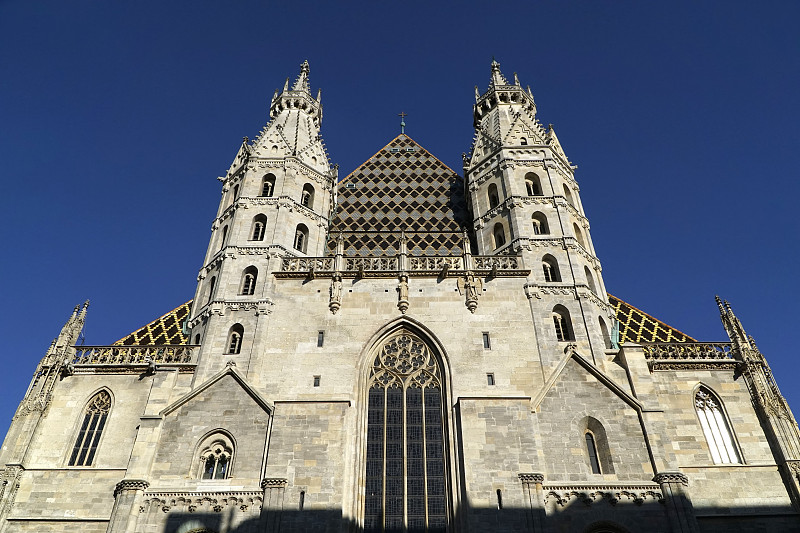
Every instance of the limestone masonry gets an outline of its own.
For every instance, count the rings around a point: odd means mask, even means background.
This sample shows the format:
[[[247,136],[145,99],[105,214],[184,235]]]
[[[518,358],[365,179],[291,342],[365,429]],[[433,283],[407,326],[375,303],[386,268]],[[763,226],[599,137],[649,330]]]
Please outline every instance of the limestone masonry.
[[[111,346],[75,346],[89,306],[77,307],[41,361],[0,451],[0,533],[81,531],[122,533],[431,531],[436,532],[800,532],[800,432],[764,358],[726,302],[717,300],[729,342],[700,342],[607,293],[574,173],[552,126],[542,127],[531,90],[505,78],[494,61],[488,90],[475,92],[473,144],[458,175],[406,134],[401,134],[341,180],[320,136],[322,104],[310,88],[308,64],[271,99],[269,122],[253,142],[246,137],[222,181],[222,195],[193,299]]]

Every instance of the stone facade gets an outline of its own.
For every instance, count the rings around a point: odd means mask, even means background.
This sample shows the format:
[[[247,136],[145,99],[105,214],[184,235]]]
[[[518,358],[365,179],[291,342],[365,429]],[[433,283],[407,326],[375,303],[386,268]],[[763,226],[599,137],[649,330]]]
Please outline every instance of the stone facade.
[[[269,123],[254,141],[245,140],[222,181],[222,196],[192,304],[131,337],[107,347],[75,347],[89,304],[76,309],[42,360],[0,451],[0,532],[104,531],[148,533],[322,531],[695,532],[800,531],[800,433],[767,363],[726,302],[718,303],[730,343],[699,343],[659,322],[677,343],[635,342],[618,329],[619,301],[609,302],[574,173],[554,130],[538,123],[533,95],[515,79],[509,83],[493,61],[489,89],[475,98],[475,142],[464,160],[463,179],[403,133],[345,179],[331,166],[319,133],[322,117],[321,98],[312,96],[306,62],[296,82],[274,93]]]

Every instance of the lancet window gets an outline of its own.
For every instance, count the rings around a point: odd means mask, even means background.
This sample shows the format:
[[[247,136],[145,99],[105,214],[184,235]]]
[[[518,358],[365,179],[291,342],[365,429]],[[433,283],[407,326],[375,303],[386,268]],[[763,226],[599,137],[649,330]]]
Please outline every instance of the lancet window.
[[[558,305],[553,309],[552,316],[556,336],[558,341],[565,341],[574,340],[574,338],[569,313],[565,307]]]
[[[244,330],[243,326],[240,324],[235,324],[230,328],[227,344],[227,354],[239,354],[241,350],[242,341]]]
[[[307,249],[308,233],[307,227],[303,224],[299,224],[296,229],[294,242],[293,244],[295,249],[301,252],[305,253]]]
[[[99,442],[111,408],[111,395],[106,391],[100,391],[91,399],[87,405],[74,447],[68,462],[68,466],[89,466],[93,464]]]
[[[443,403],[440,368],[429,346],[417,336],[404,330],[388,339],[380,348],[371,368],[368,407],[365,510],[364,527],[365,532],[398,531],[429,531],[444,532],[447,524],[444,446]]]
[[[253,218],[253,223],[250,240],[255,241],[262,241],[264,238],[265,231],[267,219],[265,215],[260,214]]]
[[[264,197],[268,197],[273,196],[275,183],[275,176],[272,174],[267,174],[263,179],[262,183],[262,187],[260,196]]]
[[[313,186],[309,184],[305,184],[302,191],[301,200],[302,205],[309,208],[313,209],[314,199],[314,190]]]
[[[506,242],[505,231],[503,225],[499,223],[497,223],[494,228],[493,231],[495,243],[495,248],[499,248],[503,246]]]
[[[719,464],[737,464],[742,462],[734,442],[733,435],[722,409],[721,403],[715,395],[706,387],[700,387],[695,395],[695,408],[714,463]]]

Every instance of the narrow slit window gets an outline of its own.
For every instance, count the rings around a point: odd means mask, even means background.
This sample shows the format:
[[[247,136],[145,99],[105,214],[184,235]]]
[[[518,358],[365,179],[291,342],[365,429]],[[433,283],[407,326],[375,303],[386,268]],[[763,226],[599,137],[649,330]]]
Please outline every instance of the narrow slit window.
[[[315,387],[319,387],[321,382],[321,377],[319,376],[314,376],[313,379],[313,386]]]
[[[490,334],[487,332],[483,332],[482,334],[483,348],[489,350],[487,349],[491,349],[491,345]]]
[[[585,432],[585,438],[588,455],[591,468],[593,474],[601,474],[601,470],[600,465],[598,458],[597,449],[594,437],[590,432]]]
[[[494,386],[495,384],[495,377],[493,373],[487,373],[487,384],[490,386]]]
[[[502,510],[503,508],[502,490],[497,488],[496,492],[497,500],[497,506],[498,510]]]
[[[324,341],[324,332],[325,331],[322,330],[318,331],[317,342],[317,347],[323,347]]]
[[[300,494],[298,507],[301,512],[304,508],[305,495],[305,491],[301,491]]]

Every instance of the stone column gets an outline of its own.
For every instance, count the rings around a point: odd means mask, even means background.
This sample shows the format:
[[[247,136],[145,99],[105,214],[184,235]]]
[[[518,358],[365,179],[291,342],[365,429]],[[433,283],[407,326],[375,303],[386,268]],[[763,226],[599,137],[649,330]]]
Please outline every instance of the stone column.
[[[145,480],[133,479],[125,479],[116,484],[114,495],[114,504],[106,533],[133,533],[136,529],[136,525],[142,494],[149,487],[149,483]]]
[[[285,490],[288,483],[287,479],[283,478],[264,478],[261,483],[261,487],[263,491],[263,503],[260,518],[261,530],[267,533],[280,533],[281,519]]]
[[[677,471],[661,472],[654,477],[654,481],[660,485],[664,497],[671,528],[674,533],[699,533],[699,527],[688,491],[688,477],[682,473]]]
[[[544,532],[545,513],[543,487],[544,475],[539,473],[522,473],[517,475],[522,483],[524,495],[524,499],[528,504],[528,508],[526,511],[526,520],[529,530],[535,533]]]

